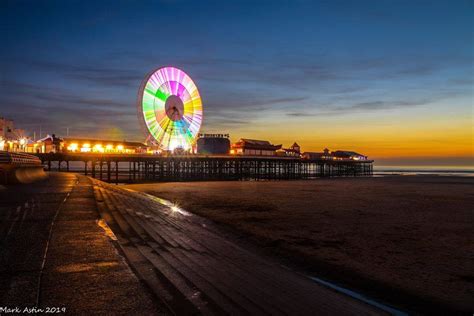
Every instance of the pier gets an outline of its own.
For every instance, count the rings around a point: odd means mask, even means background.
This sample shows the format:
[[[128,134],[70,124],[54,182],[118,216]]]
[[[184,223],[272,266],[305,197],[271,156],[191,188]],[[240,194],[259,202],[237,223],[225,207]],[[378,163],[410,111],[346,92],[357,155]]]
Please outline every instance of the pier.
[[[124,154],[65,153],[36,154],[48,171],[72,171],[81,173],[110,183],[127,182],[127,183],[153,181],[195,181],[218,180],[275,180],[312,179],[320,177],[348,177],[373,175],[373,160],[360,160],[304,159],[297,157],[261,156],[242,156],[226,155],[212,156],[194,155],[172,156],[167,157],[154,155]]]

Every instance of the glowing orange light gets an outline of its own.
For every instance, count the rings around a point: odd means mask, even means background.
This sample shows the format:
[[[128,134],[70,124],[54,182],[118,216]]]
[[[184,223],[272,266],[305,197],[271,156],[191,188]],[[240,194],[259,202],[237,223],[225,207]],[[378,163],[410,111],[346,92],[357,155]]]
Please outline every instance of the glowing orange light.
[[[81,152],[90,152],[91,150],[90,145],[89,143],[85,143],[82,145]]]
[[[78,148],[78,144],[76,143],[72,143],[66,148],[70,151],[76,151]]]
[[[104,152],[104,149],[101,144],[96,144],[94,147],[94,151],[99,152]]]

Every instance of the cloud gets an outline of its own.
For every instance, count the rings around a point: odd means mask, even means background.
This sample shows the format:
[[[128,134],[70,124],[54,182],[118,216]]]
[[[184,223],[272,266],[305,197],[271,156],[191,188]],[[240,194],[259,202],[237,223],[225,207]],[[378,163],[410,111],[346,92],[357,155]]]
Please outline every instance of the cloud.
[[[466,78],[457,78],[449,80],[448,79],[448,84],[452,84],[462,86],[468,86],[472,87],[474,85],[474,81],[473,77],[470,77]]]
[[[140,139],[140,128],[137,118],[135,105],[122,100],[88,97],[64,89],[43,87],[31,84],[11,81],[2,81],[0,100],[2,104],[2,115],[14,119],[18,127],[27,128],[32,136],[33,131],[39,132],[40,128],[45,132],[63,135],[67,127],[75,136],[102,136],[104,128],[120,128],[129,139]],[[21,98],[16,94],[6,94],[5,91],[20,91]]]
[[[130,104],[126,101],[109,98],[105,98],[85,97],[85,96],[70,92],[64,89],[54,88],[50,88],[31,84],[12,81],[2,81],[2,91],[6,92],[12,90],[21,91],[22,99],[30,100],[33,104],[42,103],[47,108],[60,107],[67,108],[81,106],[86,106],[85,110],[92,107],[95,108],[106,108],[113,111],[130,107]],[[6,93],[2,93],[0,100],[4,100],[7,106],[12,100],[17,99],[17,96]]]
[[[460,86],[466,87],[470,83],[460,77],[447,82],[443,89],[445,96],[432,94],[433,86],[429,79],[447,67],[447,64],[462,65],[465,61],[455,58],[444,63],[435,58],[390,58],[384,57],[341,59],[328,55],[308,56],[281,56],[277,59],[263,60],[249,56],[223,57],[214,55],[170,56],[166,59],[159,54],[136,52],[114,52],[102,60],[77,63],[61,61],[26,60],[21,62],[34,76],[48,79],[32,81],[21,72],[14,72],[13,81],[2,82],[2,92],[0,97],[10,113],[14,114],[17,95],[16,91],[21,91],[22,104],[29,103],[30,111],[53,125],[52,116],[62,120],[74,121],[74,125],[82,129],[84,125],[93,130],[104,124],[119,125],[130,131],[139,129],[135,112],[136,93],[145,74],[156,66],[156,59],[185,69],[198,85],[204,103],[205,127],[226,129],[263,120],[269,115],[277,114],[297,118],[320,115],[331,116],[415,107],[439,100],[447,95],[455,96]],[[406,100],[396,100],[404,82],[411,91]],[[25,124],[33,124],[36,118],[31,115],[29,121],[22,119]],[[44,115],[43,109],[51,113]],[[99,125],[94,127],[92,121]]]
[[[431,103],[433,100],[402,101],[386,101],[376,100],[378,101],[362,102],[347,106],[335,106],[331,107],[326,105],[325,106],[313,107],[313,111],[308,110],[300,111],[287,112],[286,115],[290,117],[295,117],[326,116],[332,116],[342,114],[350,114],[362,112],[371,112],[385,110],[392,110],[402,108],[409,108],[427,104]]]
[[[95,84],[108,86],[127,87],[139,86],[143,76],[139,70],[135,69],[108,67],[93,65],[66,63],[36,60],[32,59],[22,63],[37,69],[43,72],[48,72],[58,74],[67,79],[72,79]]]
[[[312,116],[316,115],[315,113],[303,112],[290,112],[285,115],[295,117],[301,117]]]
[[[428,100],[421,100],[417,101],[378,101],[366,102],[358,103],[347,108],[337,108],[336,111],[365,110],[370,110],[368,111],[377,110],[387,110],[400,108],[405,107],[412,107],[426,104],[431,102]]]

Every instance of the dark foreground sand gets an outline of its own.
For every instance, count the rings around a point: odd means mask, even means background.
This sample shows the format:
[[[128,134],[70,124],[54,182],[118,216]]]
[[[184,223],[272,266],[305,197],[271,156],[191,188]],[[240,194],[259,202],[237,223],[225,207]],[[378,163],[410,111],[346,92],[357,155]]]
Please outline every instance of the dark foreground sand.
[[[246,238],[251,243],[278,257],[282,261],[313,275],[324,277],[402,307],[425,312],[440,312],[444,308],[473,313],[474,306],[474,178],[423,176],[395,176],[380,178],[365,178],[323,179],[306,181],[244,182],[212,182],[168,183],[128,185],[130,189],[147,192],[175,202],[185,209],[225,225]]]

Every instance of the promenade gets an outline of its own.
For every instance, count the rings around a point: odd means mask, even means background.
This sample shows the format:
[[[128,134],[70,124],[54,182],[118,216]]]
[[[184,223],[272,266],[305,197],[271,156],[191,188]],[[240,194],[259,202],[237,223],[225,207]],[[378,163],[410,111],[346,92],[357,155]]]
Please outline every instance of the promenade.
[[[149,293],[136,277],[103,229],[98,225],[99,217],[91,183],[87,177],[64,173],[50,173],[47,180],[27,185],[0,186],[0,307],[25,309],[36,307],[45,311],[59,309],[60,314],[85,315],[100,314],[133,314],[140,310],[144,315],[163,314],[164,309]]]
[[[1,254],[0,301],[6,306],[66,307],[67,312],[78,314],[124,314],[137,313],[151,315],[171,313],[181,315],[198,314],[349,315],[380,315],[382,311],[315,283],[309,279],[239,246],[227,237],[222,237],[203,220],[186,212],[167,202],[144,194],[127,190],[79,175],[64,173],[51,173],[48,180],[28,186],[1,187]]]

